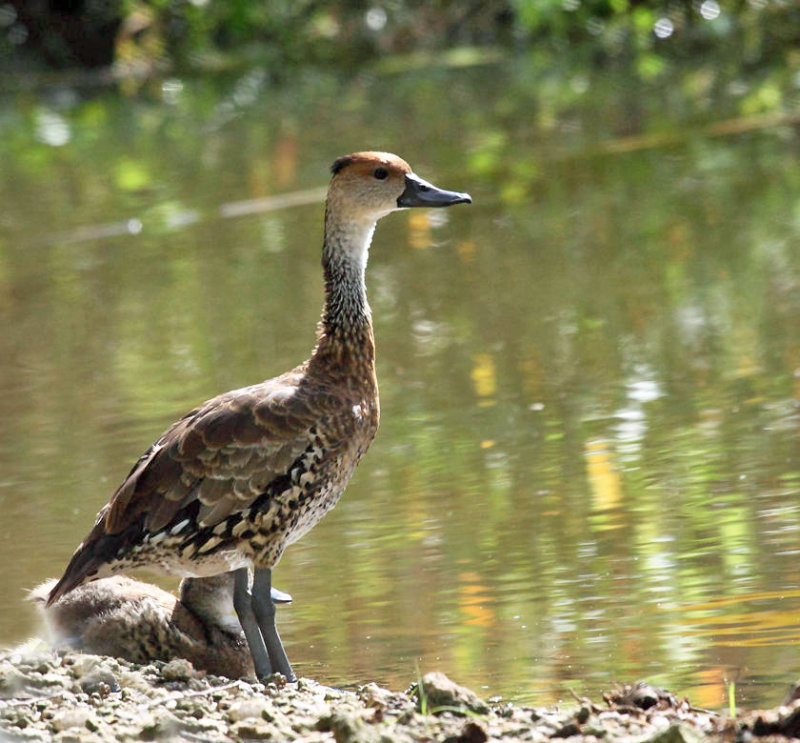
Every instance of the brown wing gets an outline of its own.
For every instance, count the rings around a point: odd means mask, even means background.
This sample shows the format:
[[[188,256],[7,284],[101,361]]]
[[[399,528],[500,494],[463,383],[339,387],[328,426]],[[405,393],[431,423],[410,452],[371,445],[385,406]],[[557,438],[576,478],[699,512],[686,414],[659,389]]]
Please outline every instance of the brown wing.
[[[211,526],[250,506],[276,478],[284,476],[313,439],[312,429],[321,412],[310,409],[301,371],[296,371],[261,384],[226,393],[208,401],[173,424],[139,460],[109,502],[99,513],[94,527],[75,553],[64,575],[50,594],[49,604],[96,573],[103,564],[120,558],[120,549],[126,552],[151,535],[166,528],[196,502],[195,519],[201,527]]]
[[[265,489],[272,480],[285,473],[309,443],[308,429],[313,425],[314,417],[296,387],[282,378],[264,384],[227,393],[204,404],[173,425],[140,460],[110,502],[104,525],[105,533],[118,534],[141,515],[145,513],[145,529],[155,533],[169,523],[178,511],[195,499],[201,503],[197,519],[203,526],[213,525],[232,513],[247,508]]]

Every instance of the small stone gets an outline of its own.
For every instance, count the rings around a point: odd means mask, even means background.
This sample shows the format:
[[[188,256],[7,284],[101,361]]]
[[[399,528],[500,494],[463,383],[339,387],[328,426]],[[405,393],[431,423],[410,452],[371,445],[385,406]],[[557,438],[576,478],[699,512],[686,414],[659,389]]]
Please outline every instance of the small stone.
[[[699,743],[703,738],[698,733],[687,725],[676,723],[669,726],[667,729],[660,731],[646,741],[645,743]]]
[[[42,688],[52,686],[58,686],[60,687],[64,685],[64,677],[60,674],[51,671],[50,673],[40,674],[35,673],[27,676],[27,682],[29,686],[36,688]]]
[[[2,718],[7,725],[21,729],[25,729],[35,721],[29,710],[27,710],[23,707],[14,709],[13,708],[7,709],[2,711]]]
[[[190,717],[197,719],[203,719],[207,717],[211,714],[211,708],[207,701],[202,699],[184,699],[176,700],[175,704],[175,708],[179,711]]]
[[[160,676],[166,681],[176,681],[187,682],[195,675],[195,671],[192,665],[188,660],[180,658],[176,658],[165,664],[161,669]]]
[[[581,734],[580,726],[574,721],[568,721],[552,734],[552,738],[567,738]]]
[[[101,665],[101,657],[89,654],[77,653],[63,658],[63,665],[68,668],[74,677],[79,678],[89,673]]]
[[[275,716],[274,709],[271,702],[266,699],[253,698],[233,702],[227,712],[228,718],[233,722],[251,719],[260,719],[268,721],[272,721]]]
[[[38,673],[44,674],[54,670],[54,666],[52,662],[49,658],[39,658],[36,662],[32,664],[31,669]]]
[[[389,711],[398,714],[412,705],[407,695],[398,693],[382,688],[373,682],[359,688],[358,693],[359,698],[366,707]]]
[[[453,708],[469,710],[478,714],[487,714],[489,710],[487,704],[468,688],[458,685],[441,672],[432,672],[427,674],[422,678],[421,687],[418,691],[418,709],[422,710],[422,698],[426,700],[427,711],[434,714],[438,708]]]
[[[233,726],[231,731],[236,740],[266,740],[273,739],[275,731],[273,727],[264,722],[248,720],[249,721],[239,722]]]
[[[791,704],[782,706],[772,710],[768,710],[760,713],[753,724],[753,731],[757,736],[776,735],[783,735],[789,737],[800,737],[800,703],[792,702]]]
[[[209,685],[204,677],[204,672],[195,670],[195,676],[187,681],[189,690],[200,692],[205,692],[212,688],[210,684]]]
[[[87,718],[85,725],[87,729],[92,732],[97,732],[99,729],[99,725],[91,716]]]
[[[318,721],[318,729],[333,732],[336,743],[380,743],[380,734],[376,729],[367,725],[359,715],[336,710],[329,716]]]
[[[53,717],[51,722],[55,729],[60,731],[72,728],[85,728],[91,717],[91,712],[83,708],[75,708],[71,709],[66,709],[58,711]]]
[[[180,729],[180,722],[174,715],[165,710],[159,710],[158,712],[144,716],[139,733],[139,739],[150,741],[160,738],[168,739],[177,735]]]
[[[486,743],[489,738],[488,733],[484,726],[473,720],[466,722],[457,736],[452,736],[445,738],[445,743]]]
[[[108,670],[101,668],[95,668],[79,679],[80,688],[87,694],[98,694],[102,697],[106,697],[109,693],[120,691],[120,685],[115,676]]]
[[[88,739],[96,740],[95,736],[87,737],[83,732],[76,728],[71,728],[57,734],[53,739],[54,743],[87,743]]]
[[[654,687],[642,680],[633,685],[623,685],[610,692],[603,694],[605,701],[610,704],[620,706],[633,706],[645,710],[660,704],[662,708],[676,708],[680,705],[677,697],[662,689]]]
[[[416,708],[406,710],[398,717],[397,722],[402,725],[411,725],[415,720],[418,714]]]
[[[359,688],[358,692],[359,696],[366,706],[373,707],[383,707],[387,706],[393,694],[388,690],[379,687],[376,683],[373,682]]]
[[[8,657],[15,665],[22,668],[40,673],[45,673],[51,670],[55,667],[56,656],[50,652],[45,643],[34,639],[19,646],[11,650]]]
[[[8,698],[16,695],[26,687],[26,677],[13,665],[6,661],[0,664],[0,697]]]

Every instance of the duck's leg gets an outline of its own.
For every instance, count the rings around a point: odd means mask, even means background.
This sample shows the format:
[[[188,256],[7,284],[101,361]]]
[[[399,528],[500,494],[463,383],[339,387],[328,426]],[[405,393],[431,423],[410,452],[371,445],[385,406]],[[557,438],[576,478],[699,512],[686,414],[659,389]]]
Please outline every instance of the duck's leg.
[[[275,605],[271,596],[271,570],[264,568],[254,568],[254,574],[252,592],[252,606],[265,643],[273,672],[278,672],[284,675],[289,682],[297,681],[276,628],[275,617]]]
[[[247,568],[242,568],[235,571],[234,578],[234,591],[233,598],[234,608],[245,635],[248,646],[253,660],[256,677],[262,679],[272,675],[273,671],[269,655],[254,609],[254,603],[249,584],[249,572]]]

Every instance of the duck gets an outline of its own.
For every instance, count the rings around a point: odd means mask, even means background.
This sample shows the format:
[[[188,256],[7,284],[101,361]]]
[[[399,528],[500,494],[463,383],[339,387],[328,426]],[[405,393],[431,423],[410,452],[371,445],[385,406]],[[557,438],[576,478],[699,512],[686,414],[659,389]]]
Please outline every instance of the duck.
[[[140,664],[184,658],[197,670],[234,679],[254,677],[253,661],[233,607],[234,575],[229,572],[206,578],[184,578],[180,583],[178,597],[154,585],[121,575],[115,575],[83,584],[46,607],[47,597],[56,583],[55,579],[48,580],[31,590],[28,597],[39,609],[52,644],[86,653],[111,656]],[[291,603],[291,595],[272,588],[272,600],[276,603]]]
[[[416,174],[405,160],[389,152],[359,151],[334,160],[325,205],[322,256],[324,302],[315,345],[308,359],[290,371],[257,384],[226,392],[200,404],[174,423],[145,451],[96,518],[95,523],[72,556],[61,578],[52,588],[45,603],[50,606],[85,583],[137,568],[189,577],[205,577],[233,573],[233,604],[259,680],[280,672],[289,682],[297,680],[276,627],[271,574],[286,548],[303,536],[334,507],[377,432],[380,408],[375,363],[375,340],[365,278],[369,250],[378,220],[400,209],[427,207],[443,208],[472,202],[470,194],[438,188]]]

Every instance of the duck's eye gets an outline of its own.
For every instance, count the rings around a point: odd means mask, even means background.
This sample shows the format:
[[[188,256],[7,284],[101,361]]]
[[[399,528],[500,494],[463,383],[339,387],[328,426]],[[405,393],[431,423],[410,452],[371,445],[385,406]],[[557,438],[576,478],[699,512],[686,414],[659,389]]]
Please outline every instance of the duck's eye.
[[[381,180],[388,178],[388,170],[382,167],[378,167],[373,171],[373,175],[376,179]]]

